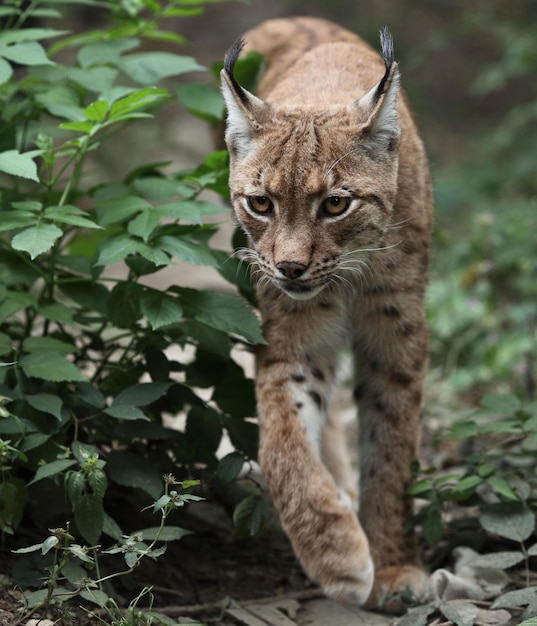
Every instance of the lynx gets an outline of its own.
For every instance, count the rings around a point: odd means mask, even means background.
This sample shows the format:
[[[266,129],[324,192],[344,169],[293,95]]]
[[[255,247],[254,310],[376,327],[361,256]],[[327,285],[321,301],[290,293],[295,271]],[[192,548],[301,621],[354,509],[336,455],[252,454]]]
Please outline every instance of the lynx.
[[[267,342],[258,355],[256,383],[260,437],[259,462],[282,524],[306,573],[331,597],[346,602],[398,611],[403,590],[421,599],[428,579],[421,565],[415,536],[405,528],[413,507],[406,492],[419,445],[423,382],[428,360],[428,334],[423,307],[432,223],[432,193],[426,155],[404,96],[399,92],[399,73],[389,32],[381,31],[382,57],[354,34],[330,22],[310,17],[270,20],[251,30],[229,50],[222,73],[222,88],[228,111],[225,139],[230,153],[230,188],[234,212],[250,243],[246,254],[250,262]],[[352,350],[355,374],[354,396],[359,407],[360,490],[354,483],[343,428],[330,406],[340,352],[346,347]],[[233,69],[242,48],[264,53],[268,64],[255,96],[238,84]]]

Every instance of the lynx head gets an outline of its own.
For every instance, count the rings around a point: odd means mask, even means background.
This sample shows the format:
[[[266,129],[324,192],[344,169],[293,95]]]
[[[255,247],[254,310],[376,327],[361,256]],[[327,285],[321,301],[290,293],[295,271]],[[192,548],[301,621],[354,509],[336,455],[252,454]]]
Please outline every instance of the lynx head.
[[[392,37],[385,29],[381,34],[385,72],[380,81],[365,95],[349,93],[347,87],[335,88],[332,100],[326,96],[290,103],[284,98],[271,98],[266,102],[241,87],[234,77],[234,66],[244,44],[239,39],[228,53],[222,73],[222,88],[228,111],[226,139],[231,161],[230,187],[234,211],[250,242],[252,256],[266,282],[274,284],[290,297],[303,300],[312,298],[328,285],[345,281],[346,272],[358,272],[372,251],[380,247],[391,216],[396,195],[399,142],[400,133],[396,107],[399,76],[393,53]],[[332,75],[326,85],[338,85]]]

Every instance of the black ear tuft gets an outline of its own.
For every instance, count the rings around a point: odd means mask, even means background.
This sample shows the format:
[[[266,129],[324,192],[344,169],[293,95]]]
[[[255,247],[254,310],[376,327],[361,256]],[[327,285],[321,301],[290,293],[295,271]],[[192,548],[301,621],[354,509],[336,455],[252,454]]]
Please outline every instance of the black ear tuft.
[[[236,80],[234,76],[234,68],[237,60],[245,45],[245,40],[240,36],[233,44],[226,54],[224,62],[224,69],[229,77],[235,91],[243,103],[247,101],[247,97],[243,89]]]
[[[394,56],[394,47],[393,38],[388,28],[384,27],[380,32],[381,50],[386,69],[385,73],[377,88],[375,96],[375,100],[378,100],[382,96],[393,65],[395,61]]]

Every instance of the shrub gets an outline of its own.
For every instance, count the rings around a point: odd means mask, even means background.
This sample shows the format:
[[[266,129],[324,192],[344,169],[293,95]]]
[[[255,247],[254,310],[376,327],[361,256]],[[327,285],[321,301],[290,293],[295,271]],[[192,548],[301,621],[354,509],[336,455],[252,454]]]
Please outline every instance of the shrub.
[[[248,292],[248,283],[238,262],[209,244],[218,220],[223,207],[199,197],[205,189],[227,194],[227,154],[215,151],[193,170],[164,173],[166,163],[147,163],[131,171],[124,179],[89,182],[91,166],[103,151],[113,155],[125,126],[141,127],[146,119],[178,98],[160,81],[203,69],[192,57],[158,49],[158,44],[183,44],[184,38],[161,25],[168,20],[178,20],[203,10],[198,0],[145,0],[89,2],[107,27],[75,34],[48,26],[49,21],[89,3],[85,0],[35,1],[26,6],[19,0],[7,0],[0,11],[3,26],[0,35],[0,354],[0,457],[2,476],[0,487],[0,529],[14,534],[23,520],[43,530],[72,520],[70,532],[94,546],[103,533],[117,541],[122,535],[109,494],[126,487],[155,500],[162,494],[162,475],[172,473],[183,477],[218,468],[216,451],[225,432],[235,447],[233,462],[223,461],[227,471],[256,456],[256,425],[246,419],[254,413],[254,386],[231,356],[232,349],[263,341],[255,314],[244,300],[236,296],[176,285],[161,289],[155,286],[154,274],[179,259],[190,264],[215,267]],[[223,109],[217,89],[183,87],[178,94],[206,116],[209,91],[215,121]],[[165,417],[185,416],[184,429],[171,428]],[[109,270],[121,262],[121,273]]]

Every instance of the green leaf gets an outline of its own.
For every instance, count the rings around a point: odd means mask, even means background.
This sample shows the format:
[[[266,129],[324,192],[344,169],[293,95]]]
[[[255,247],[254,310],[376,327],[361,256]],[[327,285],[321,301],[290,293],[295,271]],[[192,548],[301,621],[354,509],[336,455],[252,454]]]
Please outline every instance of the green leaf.
[[[0,45],[6,45],[22,41],[36,41],[42,39],[57,37],[69,33],[65,30],[59,30],[47,28],[25,28],[18,30],[8,30],[0,33]]]
[[[39,150],[23,153],[16,150],[9,150],[0,153],[0,171],[11,175],[29,179],[36,182],[39,182],[37,171],[37,166],[33,159],[41,153]]]
[[[52,415],[60,421],[62,420],[62,408],[63,404],[61,399],[55,395],[47,393],[38,393],[40,394],[28,395],[25,397],[26,401],[33,407],[39,411],[47,413]]]
[[[172,383],[168,382],[151,382],[147,383],[138,383],[121,391],[113,400],[112,406],[124,404],[135,406],[146,406],[152,404],[164,395]]]
[[[155,245],[169,254],[174,257],[193,265],[208,266],[215,266],[219,265],[218,259],[213,255],[211,251],[205,244],[195,243],[178,237],[164,236],[155,240]]]
[[[113,68],[104,66],[99,67],[85,68],[69,68],[67,73],[69,78],[89,91],[95,93],[102,93],[111,88],[117,76],[117,71]]]
[[[535,529],[535,514],[523,505],[506,503],[497,505],[489,505],[485,511],[483,511],[479,518],[479,522],[484,529],[491,533],[520,543],[529,538]]]
[[[190,113],[210,122],[216,123],[223,119],[225,109],[225,105],[223,97],[218,89],[209,85],[192,83],[187,83],[178,86],[176,90],[177,98]]]
[[[105,511],[104,518],[103,528],[103,532],[114,540],[118,541],[122,538],[123,533],[120,527],[110,515]]]
[[[44,214],[47,219],[57,222],[84,228],[97,229],[101,229],[102,227],[86,217],[86,213],[74,206],[68,205],[60,206],[54,206],[46,208]]]
[[[49,536],[43,543],[42,545],[41,552],[43,555],[47,554],[48,552],[59,544],[59,538],[56,536]]]
[[[433,545],[439,542],[444,535],[444,525],[441,512],[436,506],[432,505],[425,510],[425,513],[422,526],[423,530],[423,536],[429,545]]]
[[[476,618],[479,612],[479,608],[470,602],[461,600],[452,600],[454,601],[444,602],[439,607],[443,615],[457,626],[473,626]]]
[[[156,527],[145,529],[132,534],[140,535],[144,541],[153,541],[158,535],[160,541],[168,542],[182,539],[183,537],[192,533],[193,532],[176,526],[165,526],[164,528]]]
[[[118,404],[104,409],[105,413],[110,416],[118,419],[131,420],[146,420],[150,419],[137,407],[131,405],[123,404]]]
[[[132,79],[140,84],[147,85],[153,84],[166,77],[175,76],[188,72],[204,70],[205,68],[197,63],[195,59],[191,57],[179,55],[167,52],[144,52],[140,53],[135,53],[121,57],[117,63],[117,67],[125,73]]]
[[[512,489],[508,483],[504,478],[497,476],[491,476],[486,479],[486,481],[492,488],[495,492],[501,495],[510,500],[519,501],[520,499],[517,495]]]
[[[49,250],[54,244],[57,239],[62,236],[63,232],[56,226],[50,223],[38,222],[37,225],[27,228],[13,237],[12,242],[13,249],[28,252],[32,260],[41,254]]]
[[[29,226],[34,224],[36,219],[35,214],[29,211],[4,211],[2,214],[2,221],[0,224],[0,232],[3,232]]]
[[[79,441],[74,441],[71,447],[74,456],[78,462],[82,465],[90,458],[95,456],[99,457],[99,451],[95,446],[88,444],[83,443]]]
[[[270,514],[270,509],[265,499],[259,495],[255,494],[246,497],[238,504],[233,513],[233,520],[235,527],[239,534],[246,534],[252,536],[257,535],[268,519]]]
[[[104,512],[102,500],[98,497],[92,494],[84,494],[76,505],[74,512],[74,518],[78,529],[84,539],[91,545],[97,544],[103,528],[104,520]]]
[[[89,120],[99,122],[103,122],[106,118],[109,107],[109,103],[103,100],[99,100],[92,103],[84,109],[84,116]]]
[[[507,569],[525,560],[524,554],[518,551],[503,551],[488,554],[480,555],[472,559],[470,563],[472,566],[479,567],[501,569]]]
[[[505,416],[514,414],[520,407],[520,400],[514,394],[485,394],[481,400],[481,406],[489,410],[496,415]]]
[[[135,254],[138,250],[138,241],[130,236],[123,234],[106,239],[100,247],[100,250],[96,265],[106,266],[123,260],[131,254]]]
[[[0,57],[3,57],[21,65],[54,65],[53,61],[48,58],[42,45],[34,41],[28,41],[5,46],[0,45]]]
[[[123,53],[137,47],[139,43],[137,39],[132,38],[130,39],[125,39],[106,41],[100,41],[97,43],[91,43],[81,47],[77,54],[77,60],[84,69],[95,65],[99,66],[117,62]]]
[[[186,313],[201,322],[218,330],[238,334],[253,343],[265,344],[266,342],[261,332],[259,322],[252,310],[243,300],[238,297],[214,292],[181,288],[172,288],[179,292]]]
[[[480,476],[472,476],[468,476],[458,481],[453,490],[453,491],[458,492],[462,492],[472,490],[484,481]]]
[[[160,497],[163,487],[163,480],[153,463],[129,451],[113,451],[108,456],[107,465],[111,479],[115,482],[120,485],[141,489],[150,495],[155,500]]]
[[[110,321],[117,326],[121,328],[130,328],[141,318],[142,314],[140,306],[140,300],[146,290],[140,285],[133,282],[119,282],[112,290],[108,299],[107,308]]]
[[[31,485],[43,479],[53,477],[64,472],[78,463],[74,460],[70,459],[60,459],[39,467],[36,472],[35,477],[27,484]]]
[[[141,309],[144,315],[147,319],[153,330],[157,329],[180,320],[183,314],[183,308],[177,299],[164,292],[160,292],[155,290],[148,290],[142,297],[140,303]]]
[[[224,482],[231,482],[236,479],[244,466],[245,460],[243,456],[237,452],[233,452],[228,454],[219,461],[216,474],[217,474],[218,478]]]
[[[534,602],[537,595],[537,585],[512,591],[502,594],[492,602],[491,609],[504,608],[516,608]]]
[[[5,59],[0,58],[0,85],[4,84],[10,79],[13,74],[13,70],[11,64],[4,60]]]
[[[61,354],[57,352],[43,352],[39,351],[25,356],[18,362],[27,376],[53,382],[72,381],[82,381],[87,382],[86,378],[75,365]]]
[[[77,349],[74,345],[66,343],[53,337],[42,337],[37,336],[33,337],[29,337],[24,340],[23,345],[24,350],[31,353],[36,352],[54,352],[62,354],[68,354],[72,353]]]

